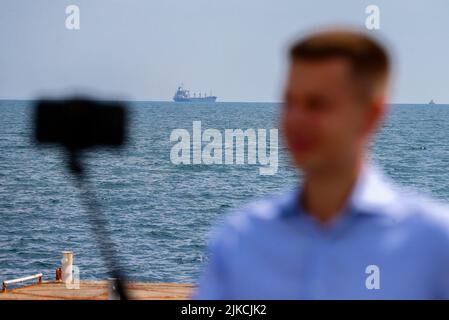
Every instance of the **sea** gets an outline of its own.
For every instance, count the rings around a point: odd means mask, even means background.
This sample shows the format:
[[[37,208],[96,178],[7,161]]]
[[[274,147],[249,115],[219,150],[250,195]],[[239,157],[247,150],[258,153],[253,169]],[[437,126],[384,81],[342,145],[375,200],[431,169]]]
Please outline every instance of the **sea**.
[[[134,101],[125,103],[129,114],[128,144],[117,150],[111,148],[85,151],[83,162],[117,252],[116,258],[123,267],[127,278],[135,281],[195,283],[207,259],[206,246],[210,231],[232,210],[254,199],[288,190],[301,180],[301,176],[291,164],[279,131],[279,164],[275,175],[260,175],[258,164],[174,164],[170,157],[174,142],[169,139],[174,129],[184,129],[192,133],[193,121],[201,121],[202,130],[210,128],[223,132],[227,129],[277,129],[281,107],[280,103],[261,103],[219,102],[208,104],[187,104],[168,102]],[[61,265],[61,251],[69,250],[74,252],[74,264],[78,267],[80,280],[93,280],[106,279],[109,275],[91,226],[88,212],[82,201],[84,194],[77,189],[74,179],[68,169],[66,152],[57,147],[41,147],[35,143],[33,125],[35,101],[0,100],[0,281],[42,272],[46,281],[54,279],[55,269]],[[371,146],[371,159],[399,184],[418,189],[441,201],[449,201],[449,105],[394,104]]]

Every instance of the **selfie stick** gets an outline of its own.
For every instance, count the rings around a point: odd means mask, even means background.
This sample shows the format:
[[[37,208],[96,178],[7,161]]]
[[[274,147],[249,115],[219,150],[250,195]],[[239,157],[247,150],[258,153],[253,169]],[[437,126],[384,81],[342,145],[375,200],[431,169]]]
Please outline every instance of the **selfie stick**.
[[[38,102],[35,117],[36,122],[35,131],[35,137],[38,143],[48,143],[62,145],[67,152],[69,169],[75,178],[75,183],[81,192],[81,198],[88,213],[91,227],[101,254],[113,279],[113,285],[120,299],[127,299],[123,282],[123,274],[116,258],[116,252],[114,244],[108,233],[107,222],[98,202],[93,188],[90,184],[81,161],[81,151],[87,148],[98,146],[119,146],[123,144],[126,128],[126,115],[125,110],[121,105],[108,103],[106,107],[95,101],[83,98],[77,98],[60,101],[56,100],[42,100]]]
[[[70,172],[74,175],[76,185],[82,193],[81,197],[89,215],[90,224],[101,254],[112,276],[113,285],[117,293],[121,300],[128,300],[128,299],[123,282],[124,277],[116,257],[116,253],[115,246],[112,240],[109,236],[107,228],[107,222],[101,210],[94,191],[90,184],[90,183],[86,176],[85,171],[82,166],[78,152],[74,150],[70,150],[68,159]]]

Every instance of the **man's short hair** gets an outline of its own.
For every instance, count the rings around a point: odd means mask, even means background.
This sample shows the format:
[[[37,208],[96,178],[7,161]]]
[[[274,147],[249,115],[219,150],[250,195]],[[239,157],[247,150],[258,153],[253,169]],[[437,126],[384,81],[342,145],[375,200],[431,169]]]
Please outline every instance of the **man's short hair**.
[[[301,40],[293,45],[290,50],[290,57],[292,61],[303,60],[316,61],[325,60],[333,58],[342,58],[348,61],[357,82],[365,90],[362,90],[370,96],[380,90],[384,90],[388,82],[390,70],[390,60],[386,50],[382,45],[370,37],[360,32],[349,30],[341,30],[337,31],[324,31],[313,34]]]

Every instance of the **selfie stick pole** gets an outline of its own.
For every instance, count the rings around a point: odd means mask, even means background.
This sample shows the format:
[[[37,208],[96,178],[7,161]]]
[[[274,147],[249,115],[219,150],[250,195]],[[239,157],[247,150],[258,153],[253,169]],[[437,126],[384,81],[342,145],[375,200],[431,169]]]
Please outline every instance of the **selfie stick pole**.
[[[101,254],[110,272],[114,282],[113,284],[121,301],[128,299],[123,282],[124,277],[117,259],[116,258],[116,253],[115,246],[109,235],[107,227],[107,222],[101,210],[94,191],[90,185],[79,157],[79,152],[71,150],[69,153],[69,166],[70,172],[75,176],[75,183],[82,193],[81,197],[88,212],[91,227],[96,239]]]

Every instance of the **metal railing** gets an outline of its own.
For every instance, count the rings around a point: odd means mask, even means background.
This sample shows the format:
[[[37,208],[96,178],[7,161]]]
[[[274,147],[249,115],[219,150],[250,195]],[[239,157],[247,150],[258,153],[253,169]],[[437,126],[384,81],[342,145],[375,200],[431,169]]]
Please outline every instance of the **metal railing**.
[[[38,279],[38,284],[41,284],[42,282],[42,278],[43,274],[41,273],[39,273],[37,274],[16,279],[3,281],[2,286],[2,292],[6,292],[7,286],[10,285],[23,282],[28,281],[35,279]]]

